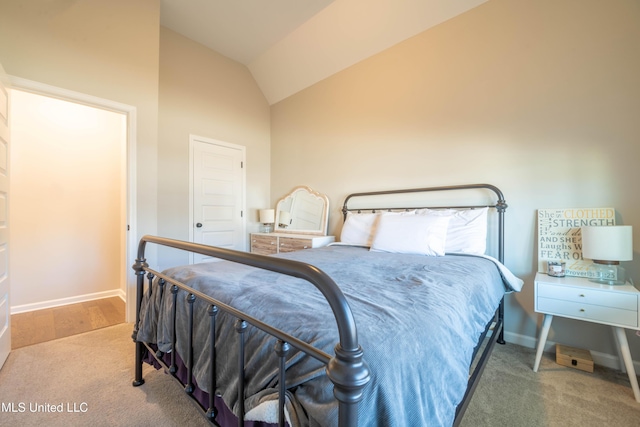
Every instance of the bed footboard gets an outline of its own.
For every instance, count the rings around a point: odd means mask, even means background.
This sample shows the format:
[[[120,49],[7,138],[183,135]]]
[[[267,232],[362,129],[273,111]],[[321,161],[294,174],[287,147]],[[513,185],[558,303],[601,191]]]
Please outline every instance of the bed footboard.
[[[284,380],[284,360],[290,345],[326,364],[326,372],[334,387],[334,393],[339,405],[339,426],[358,426],[357,406],[363,395],[363,389],[370,380],[369,368],[363,358],[363,351],[358,342],[356,324],[349,305],[340,289],[330,277],[314,266],[296,261],[219,248],[153,236],[145,236],[140,240],[136,262],[133,267],[137,276],[136,322],[133,337],[136,346],[134,387],[144,384],[142,373],[143,358],[146,350],[150,350],[147,344],[137,340],[146,275],[149,281],[149,293],[154,279],[170,287],[175,299],[179,288],[187,292],[190,316],[188,328],[189,355],[183,355],[187,373],[185,392],[190,396],[194,393],[192,352],[193,348],[193,302],[197,299],[204,301],[209,305],[212,338],[210,351],[212,361],[216,358],[215,339],[215,322],[218,311],[223,311],[237,318],[236,326],[241,348],[238,363],[238,396],[245,396],[243,335],[249,324],[261,330],[277,339],[276,353],[280,360],[279,419],[279,425],[284,426],[284,397],[286,386]],[[145,251],[147,242],[210,256],[303,279],[313,284],[323,295],[332,309],[338,329],[339,342],[335,345],[335,355],[329,355],[313,346],[214,299],[150,268],[146,262]],[[214,424],[218,412],[214,403],[214,391],[210,395],[210,404],[206,415]],[[176,376],[176,351],[172,351],[168,372]],[[244,411],[241,397],[238,424],[244,426]],[[212,391],[215,383],[215,369],[211,370]],[[172,342],[175,349],[176,340],[174,327]],[[156,357],[161,364],[162,357]]]

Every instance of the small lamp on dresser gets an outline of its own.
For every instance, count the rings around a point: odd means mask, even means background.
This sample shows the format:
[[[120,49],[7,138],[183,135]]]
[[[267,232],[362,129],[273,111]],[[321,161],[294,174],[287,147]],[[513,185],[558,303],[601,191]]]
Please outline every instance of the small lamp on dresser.
[[[274,209],[261,209],[259,212],[260,222],[262,225],[260,231],[266,233],[271,233],[273,225],[275,221],[275,213]]]
[[[279,211],[278,216],[279,227],[283,228],[287,228],[290,225],[291,221],[291,216],[289,211]]]
[[[582,252],[583,258],[592,259],[594,263],[589,269],[589,280],[593,282],[609,285],[624,285],[627,279],[625,269],[619,265],[621,261],[631,261],[633,257],[632,226],[594,226],[592,227],[582,227],[581,231],[582,235]]]

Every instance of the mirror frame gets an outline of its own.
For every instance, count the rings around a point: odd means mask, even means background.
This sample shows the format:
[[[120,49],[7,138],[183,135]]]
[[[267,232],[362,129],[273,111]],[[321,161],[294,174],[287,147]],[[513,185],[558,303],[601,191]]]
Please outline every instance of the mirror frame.
[[[280,198],[276,204],[275,217],[274,232],[282,233],[295,234],[324,235],[327,235],[328,225],[329,201],[328,197],[324,194],[316,191],[307,186],[298,186],[294,188],[287,194]],[[293,197],[297,193],[306,193],[319,199],[324,203],[324,207],[321,220],[321,230],[310,230],[292,229],[280,227],[280,207],[289,197]]]

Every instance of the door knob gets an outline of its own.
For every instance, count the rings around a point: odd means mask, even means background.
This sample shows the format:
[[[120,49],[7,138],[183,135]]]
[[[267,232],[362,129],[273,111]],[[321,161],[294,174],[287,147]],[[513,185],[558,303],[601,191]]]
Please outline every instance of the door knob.
[[[196,225],[197,228],[201,228],[202,227],[202,223],[199,223],[199,221]]]

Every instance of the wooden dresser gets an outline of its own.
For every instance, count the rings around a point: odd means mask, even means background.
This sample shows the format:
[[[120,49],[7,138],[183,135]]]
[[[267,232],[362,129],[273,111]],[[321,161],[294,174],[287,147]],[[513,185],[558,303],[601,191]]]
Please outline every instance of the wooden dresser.
[[[272,233],[250,233],[251,252],[264,255],[297,251],[300,250],[325,246],[335,241],[335,236],[320,236],[304,234],[297,234],[279,233],[276,232]]]

